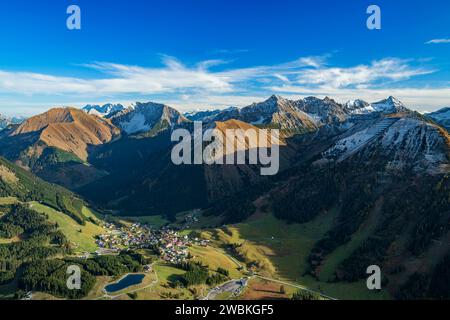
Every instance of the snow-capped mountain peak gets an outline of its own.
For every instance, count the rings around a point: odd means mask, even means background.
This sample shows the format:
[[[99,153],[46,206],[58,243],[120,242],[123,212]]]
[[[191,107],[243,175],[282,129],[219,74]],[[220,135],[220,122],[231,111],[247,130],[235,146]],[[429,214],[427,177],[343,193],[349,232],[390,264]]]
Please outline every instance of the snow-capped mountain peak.
[[[186,118],[192,121],[201,121],[205,123],[213,121],[221,114],[229,114],[234,112],[238,112],[238,108],[236,107],[229,107],[224,109],[206,110],[199,110],[195,111],[187,112],[183,114]]]
[[[445,128],[450,131],[450,107],[446,107],[438,110],[434,112],[426,114],[426,116],[427,116]]]
[[[406,111],[406,108],[404,104],[399,100],[392,96],[391,96],[386,99],[371,104],[371,105],[374,109],[377,112],[381,112],[386,113],[399,112]]]
[[[10,117],[0,114],[0,130],[2,130],[12,124],[18,124],[22,123],[25,119],[26,118],[20,117]]]
[[[365,101],[360,99],[355,99],[357,100],[350,100],[347,102],[346,102],[344,106],[348,109],[351,110],[358,109],[366,107],[370,105],[369,103]]]
[[[82,110],[89,114],[94,115],[96,115],[102,117],[108,117],[112,115],[125,109],[124,105],[118,104],[113,104],[109,103],[101,106],[99,105],[86,105]]]
[[[359,99],[355,100],[351,100],[347,102],[344,106],[347,112],[357,115],[375,113],[373,112],[387,114],[407,111],[407,109],[403,103],[399,100],[391,96],[386,99],[376,102],[370,104],[365,101]]]
[[[118,112],[111,117],[113,123],[128,134],[133,134],[150,131],[158,124],[161,126],[161,131],[167,127],[172,127],[177,124],[188,121],[190,120],[187,119],[176,110],[166,105],[151,102],[143,103],[137,102],[129,106],[128,108]]]

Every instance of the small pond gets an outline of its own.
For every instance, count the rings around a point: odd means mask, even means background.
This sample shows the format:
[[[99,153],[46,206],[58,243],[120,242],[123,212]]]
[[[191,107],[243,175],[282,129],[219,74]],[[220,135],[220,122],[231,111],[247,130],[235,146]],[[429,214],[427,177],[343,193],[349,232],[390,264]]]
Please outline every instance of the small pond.
[[[109,293],[117,292],[132,286],[140,284],[143,280],[145,276],[146,275],[140,274],[129,274],[117,282],[106,286],[105,289],[106,292]]]

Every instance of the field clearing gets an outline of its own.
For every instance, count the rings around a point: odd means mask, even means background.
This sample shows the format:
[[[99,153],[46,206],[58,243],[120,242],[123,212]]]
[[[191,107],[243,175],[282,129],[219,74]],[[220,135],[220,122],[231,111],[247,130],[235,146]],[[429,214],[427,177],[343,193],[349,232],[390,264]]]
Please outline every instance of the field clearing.
[[[8,205],[15,204],[19,202],[17,198],[13,197],[0,197],[0,205]]]
[[[193,246],[189,248],[189,251],[194,258],[194,261],[199,261],[208,266],[210,270],[216,271],[220,267],[229,271],[231,279],[238,279],[243,276],[241,272],[237,270],[238,266],[225,254],[219,249],[210,247]]]
[[[334,210],[320,216],[310,222],[303,224],[289,224],[280,220],[269,214],[260,214],[251,218],[244,222],[224,228],[201,232],[202,237],[206,238],[211,237],[217,245],[237,244],[241,246],[237,248],[239,259],[248,264],[259,264],[265,268],[256,271],[260,274],[275,279],[282,280],[294,284],[298,284],[321,293],[340,299],[390,299],[388,291],[374,292],[367,289],[365,281],[350,283],[343,282],[335,283],[320,281],[310,276],[304,274],[307,269],[307,258],[313,246],[331,227],[338,212]],[[361,239],[365,238],[370,230],[362,229]],[[268,260],[275,271],[269,272],[270,268],[265,267]],[[250,292],[250,296],[261,296],[261,292]]]
[[[89,221],[87,221],[85,226],[80,226],[77,222],[67,215],[39,203],[35,202],[31,202],[30,207],[34,210],[48,215],[50,221],[59,225],[59,229],[64,233],[71,243],[72,243],[76,246],[75,250],[78,252],[95,252],[98,248],[95,242],[95,236],[105,233],[102,227],[96,225]],[[87,210],[83,213],[89,214]]]
[[[235,256],[246,265],[251,265],[258,268],[260,272],[262,272],[269,276],[275,274],[275,269],[273,265],[267,257],[273,255],[273,251],[269,247],[256,244],[240,237],[238,230],[234,227],[225,227],[223,228],[200,232],[199,235],[202,239],[211,240],[214,245],[227,250],[228,255]],[[230,251],[230,247],[234,247],[234,251]]]
[[[180,275],[184,275],[185,271],[181,269],[170,266],[162,263],[158,263],[153,266],[153,268],[157,274],[158,276],[159,282],[163,284],[167,284],[170,280],[171,276],[176,275],[174,276]]]
[[[155,285],[137,292],[137,300],[150,300],[173,299],[180,299],[191,300],[195,297],[188,289],[182,288],[175,289],[170,287],[171,281],[184,274],[186,271],[162,263],[158,263],[152,266],[156,273],[158,281]]]
[[[259,255],[265,256],[270,262],[273,269],[270,273],[278,278],[290,281],[294,281],[307,270],[306,260],[313,246],[331,227],[335,217],[335,210],[326,214],[320,216],[311,222],[304,224],[288,224],[276,218],[270,214],[265,214],[230,227],[232,233],[231,238],[235,243],[244,243],[247,247],[246,254],[257,260]],[[268,266],[267,270],[272,269]]]
[[[327,282],[319,281],[310,276],[304,276],[298,278],[296,282],[308,288],[322,293],[333,297],[339,299],[362,300],[383,300],[390,299],[390,296],[386,289],[380,292],[367,290],[366,281],[362,281],[351,283],[343,282],[331,283]]]
[[[330,254],[326,258],[323,264],[320,269],[319,277],[321,281],[327,281],[332,279],[334,272],[341,262],[342,262],[347,258],[373,233],[378,225],[379,220],[381,211],[381,207],[380,203],[377,203],[376,207],[371,213],[368,220],[362,225],[357,232],[353,234],[351,238],[352,240],[345,244],[339,247]]]
[[[233,300],[233,298],[232,293],[228,292],[223,292],[225,293],[222,293],[216,296],[214,300],[224,301],[227,300]]]
[[[97,277],[96,278],[96,283],[95,283],[93,288],[89,293],[84,299],[85,300],[93,300],[101,298],[104,294],[103,290],[105,286],[109,284],[113,279],[112,277],[106,276],[99,276]]]
[[[298,289],[285,285],[280,285],[279,283],[274,282],[265,280],[258,278],[253,278],[248,281],[248,286],[244,292],[239,298],[243,300],[282,300],[290,299],[293,293],[297,291]],[[285,292],[281,294],[281,287],[284,287]]]
[[[19,237],[13,237],[15,238],[8,239],[0,238],[0,244],[9,244],[19,242],[21,241]]]
[[[86,217],[86,218],[90,218],[95,220],[96,221],[100,220],[101,215],[87,207],[83,206],[82,209],[82,215]]]
[[[33,292],[32,300],[43,301],[48,301],[65,300],[61,298],[58,298],[50,294],[41,292]]]

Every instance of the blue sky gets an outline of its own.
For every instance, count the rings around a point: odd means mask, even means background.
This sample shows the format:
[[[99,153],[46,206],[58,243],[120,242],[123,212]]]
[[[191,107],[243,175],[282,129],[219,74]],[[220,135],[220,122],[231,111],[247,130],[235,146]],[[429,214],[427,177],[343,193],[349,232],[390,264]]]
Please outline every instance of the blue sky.
[[[123,102],[151,100],[170,104],[182,110],[200,109],[233,105],[242,106],[261,100],[274,93],[294,99],[312,95],[323,97],[327,95],[341,102],[359,97],[371,101],[394,95],[415,109],[427,112],[450,104],[450,2],[445,0],[411,1],[360,0],[356,1],[318,0],[248,0],[244,1],[202,0],[57,0],[15,0],[2,5],[0,12],[0,113],[28,115],[41,112],[53,106],[69,105],[80,106],[90,103]],[[366,8],[374,3],[381,8],[382,30],[368,30]],[[66,29],[67,7],[75,4],[81,8],[81,30]]]

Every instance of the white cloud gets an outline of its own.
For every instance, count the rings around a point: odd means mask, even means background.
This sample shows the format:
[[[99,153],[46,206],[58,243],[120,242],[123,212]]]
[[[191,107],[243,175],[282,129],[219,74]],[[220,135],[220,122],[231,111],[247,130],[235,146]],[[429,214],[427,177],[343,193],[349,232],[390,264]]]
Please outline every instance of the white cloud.
[[[221,60],[207,60],[188,66],[172,57],[163,56],[161,67],[146,67],[125,65],[105,62],[96,62],[83,66],[98,71],[97,78],[65,77],[29,72],[17,72],[0,70],[0,93],[11,102],[0,101],[0,105],[19,105],[25,102],[35,105],[43,101],[51,104],[68,105],[79,105],[87,101],[114,102],[151,99],[174,105],[183,109],[206,107],[243,106],[262,99],[275,92],[296,96],[309,95],[326,95],[342,99],[362,98],[371,101],[391,95],[396,95],[415,106],[422,106],[432,107],[450,105],[449,88],[414,88],[409,85],[407,89],[402,81],[434,72],[432,69],[414,66],[418,61],[389,58],[373,61],[367,64],[345,67],[328,66],[327,56],[303,57],[281,64],[243,68],[232,68],[226,65],[229,61]]]
[[[450,43],[450,39],[433,39],[427,42],[425,43],[428,44],[437,44]]]
[[[0,70],[0,92],[30,95],[36,94],[45,95],[80,94],[85,96],[89,95],[95,97],[105,95],[136,94],[151,94],[174,93],[186,91],[202,91],[206,93],[225,93],[247,88],[245,84],[240,89],[234,86],[243,82],[266,78],[281,79],[286,82],[288,75],[298,74],[301,69],[313,66],[318,67],[321,63],[321,57],[308,57],[282,64],[271,66],[259,66],[250,68],[230,69],[226,71],[214,72],[210,68],[228,63],[223,60],[209,60],[201,62],[192,67],[186,66],[173,57],[163,56],[163,66],[158,68],[148,68],[104,62],[96,62],[82,66],[94,69],[100,72],[100,78],[90,79],[57,76],[28,72],[15,72]]]
[[[298,83],[302,84],[315,85],[333,88],[344,88],[354,86],[360,87],[373,84],[380,80],[385,80],[398,81],[408,79],[415,76],[427,74],[434,72],[433,70],[418,68],[414,68],[408,65],[408,61],[393,58],[386,59],[375,61],[368,65],[359,65],[354,67],[344,68],[329,67],[304,70],[298,77]]]
[[[232,90],[230,83],[213,73],[209,72],[207,68],[213,65],[217,65],[219,61],[207,61],[192,68],[188,68],[172,57],[164,57],[164,67],[158,68],[144,68],[137,66],[131,66],[102,62],[90,64],[84,66],[96,69],[105,76],[99,79],[85,79],[69,77],[61,77],[35,73],[0,71],[0,92],[13,93],[29,95],[34,94],[56,95],[60,94],[78,94],[95,96],[109,94],[155,94],[172,92],[189,89],[199,89],[217,92],[228,92]]]

